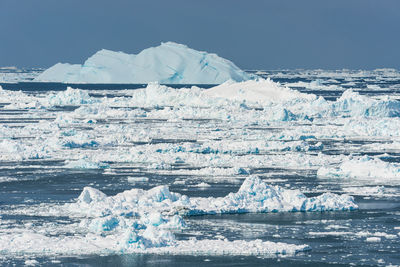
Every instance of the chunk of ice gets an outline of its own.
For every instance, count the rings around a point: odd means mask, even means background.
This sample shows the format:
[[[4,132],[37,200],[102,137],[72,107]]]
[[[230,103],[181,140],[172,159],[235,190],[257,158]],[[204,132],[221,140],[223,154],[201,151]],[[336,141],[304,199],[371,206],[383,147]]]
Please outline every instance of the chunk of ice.
[[[359,158],[352,158],[344,161],[337,167],[322,167],[318,169],[317,175],[322,178],[351,178],[364,179],[372,181],[389,180],[396,180],[400,179],[400,164],[396,163],[391,163],[382,161],[378,158],[374,158],[367,155]]]

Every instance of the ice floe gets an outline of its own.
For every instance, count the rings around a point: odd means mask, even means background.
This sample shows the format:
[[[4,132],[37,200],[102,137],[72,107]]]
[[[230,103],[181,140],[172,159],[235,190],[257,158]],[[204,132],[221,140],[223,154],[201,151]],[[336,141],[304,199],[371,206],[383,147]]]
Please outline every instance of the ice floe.
[[[169,214],[178,214],[191,215],[225,213],[272,212],[321,211],[344,210],[354,210],[358,208],[351,196],[345,195],[340,196],[332,193],[326,193],[316,197],[308,198],[298,190],[290,190],[277,186],[270,186],[256,177],[248,177],[243,183],[238,192],[229,194],[225,197],[213,198],[198,198],[194,197],[190,198],[181,194],[170,192],[167,186],[162,186],[156,187],[147,191],[139,189],[134,189],[109,197],[97,189],[86,187],[79,197],[77,203],[70,204],[70,209],[75,212],[79,212],[88,215],[116,215],[132,213],[135,214],[140,214],[149,210],[163,212]]]
[[[89,160],[85,159],[78,159],[80,160],[72,161],[68,161],[65,165],[64,167],[66,168],[79,169],[103,169],[109,167],[107,164],[99,162],[93,162]]]
[[[309,245],[298,245],[279,242],[274,242],[258,240],[249,241],[241,240],[212,240],[206,239],[198,240],[194,239],[178,241],[175,240],[170,232],[162,231],[154,229],[140,237],[129,231],[115,235],[101,235],[90,233],[83,237],[75,236],[53,237],[42,234],[29,231],[25,231],[18,234],[8,234],[0,236],[0,253],[11,255],[18,255],[22,253],[26,255],[83,255],[100,254],[105,255],[134,253],[139,254],[147,253],[154,254],[185,255],[203,255],[212,256],[231,255],[254,256],[267,256],[274,257],[279,254],[288,255],[293,255],[297,253],[310,250]],[[159,246],[148,247],[143,246],[143,244],[151,244]],[[165,242],[155,244],[155,239]]]
[[[343,161],[338,167],[323,167],[319,168],[317,174],[319,177],[342,178],[353,178],[370,180],[374,181],[379,182],[383,180],[396,180],[400,179],[400,165],[396,163],[391,163],[382,161],[378,158],[373,158],[368,156],[364,156],[359,158],[354,158],[347,160]]]

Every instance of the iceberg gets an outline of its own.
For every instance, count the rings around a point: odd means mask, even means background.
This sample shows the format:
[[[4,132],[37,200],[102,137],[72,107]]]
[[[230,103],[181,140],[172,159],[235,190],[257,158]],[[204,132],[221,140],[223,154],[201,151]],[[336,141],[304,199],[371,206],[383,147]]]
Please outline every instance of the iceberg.
[[[246,73],[230,61],[220,57],[218,55],[194,50],[184,45],[171,42],[166,42],[159,46],[146,49],[137,54],[128,54],[121,52],[116,52],[104,49],[99,51],[85,61],[83,65],[58,63],[51,67],[35,78],[35,81],[44,82],[87,83],[131,83],[146,84],[152,82],[157,82],[167,84],[219,84],[228,80],[241,81],[249,80],[256,77],[255,75]]]

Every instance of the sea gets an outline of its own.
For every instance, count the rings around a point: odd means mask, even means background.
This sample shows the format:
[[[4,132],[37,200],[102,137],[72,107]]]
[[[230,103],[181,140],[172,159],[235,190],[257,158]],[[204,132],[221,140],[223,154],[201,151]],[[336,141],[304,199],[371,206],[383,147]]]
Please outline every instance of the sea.
[[[6,266],[296,266],[400,266],[400,72],[394,69],[362,70],[255,70],[251,72],[302,93],[315,95],[318,100],[273,103],[219,100],[197,100],[202,91],[212,90],[215,85],[169,85],[123,84],[70,84],[33,82],[33,78],[40,73],[41,69],[2,68],[0,72],[0,200],[0,264]],[[329,192],[353,196],[358,209],[323,211],[282,211],[278,209],[259,212],[219,212],[211,214],[179,215],[184,225],[167,230],[174,235],[173,242],[147,245],[164,247],[162,251],[146,248],[133,252],[126,248],[115,247],[119,229],[132,227],[120,224],[111,229],[103,225],[93,230],[92,223],[98,215],[92,213],[85,215],[85,206],[78,212],[66,206],[77,201],[85,187],[95,188],[110,197],[134,189],[149,190],[158,186],[167,186],[169,191],[193,198],[207,198],[213,204],[217,199],[238,191],[247,177],[258,177],[266,184],[286,190],[297,190],[309,198]],[[292,251],[273,250],[269,253],[255,249],[246,251],[246,244],[255,240],[295,245],[307,245],[307,249]],[[196,250],[196,240],[223,240],[227,246]],[[178,251],[173,244],[182,240],[192,240],[193,250]],[[113,237],[107,248],[104,240]]]

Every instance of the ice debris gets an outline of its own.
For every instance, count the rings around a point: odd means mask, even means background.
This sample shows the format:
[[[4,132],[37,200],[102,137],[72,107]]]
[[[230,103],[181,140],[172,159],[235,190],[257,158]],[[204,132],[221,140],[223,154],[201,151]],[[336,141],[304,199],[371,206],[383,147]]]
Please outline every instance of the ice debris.
[[[37,81],[75,83],[136,83],[143,84],[151,82],[158,82],[168,84],[219,84],[228,80],[241,81],[250,79],[256,76],[246,73],[240,69],[233,63],[214,54],[194,50],[184,45],[171,42],[166,42],[159,46],[146,49],[136,55],[132,54],[126,54],[122,52],[116,52],[104,49],[99,51],[85,61],[83,65],[75,64],[66,64],[58,63],[46,70],[34,79]]]
[[[94,162],[90,160],[86,159],[78,159],[80,160],[71,161],[67,161],[64,167],[66,168],[77,169],[104,169],[109,167],[110,166],[106,164],[101,162]]]

